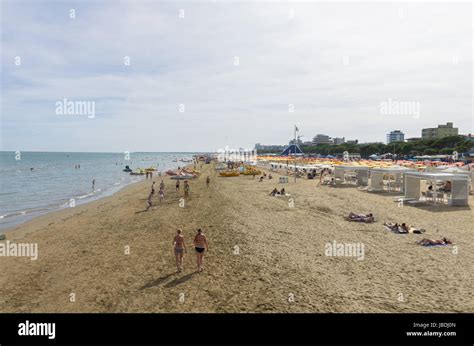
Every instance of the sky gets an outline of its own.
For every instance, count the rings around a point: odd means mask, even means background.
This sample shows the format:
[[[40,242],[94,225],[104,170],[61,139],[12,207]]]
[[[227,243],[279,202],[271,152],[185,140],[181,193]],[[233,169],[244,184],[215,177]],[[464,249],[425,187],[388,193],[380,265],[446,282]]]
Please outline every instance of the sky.
[[[472,80],[473,30],[473,5],[469,2],[371,2],[173,1],[59,1],[1,0],[1,85],[0,150],[123,152],[128,151],[215,151],[224,147],[252,149],[255,144],[288,144],[296,124],[304,142],[319,134],[367,142],[385,141],[387,132],[400,129],[407,137],[420,137],[422,128],[453,122],[461,134],[472,133],[474,126]],[[74,107],[85,101],[95,112],[57,110],[66,98]],[[411,106],[403,111],[402,104]]]

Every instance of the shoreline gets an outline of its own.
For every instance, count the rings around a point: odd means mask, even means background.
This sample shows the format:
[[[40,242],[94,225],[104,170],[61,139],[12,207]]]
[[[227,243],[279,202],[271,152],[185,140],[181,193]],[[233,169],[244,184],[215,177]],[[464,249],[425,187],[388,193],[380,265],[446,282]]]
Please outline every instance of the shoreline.
[[[163,177],[166,187],[164,204],[156,198],[150,211],[144,211],[151,183],[145,180],[127,187],[111,196],[79,206],[45,215],[17,228],[8,240],[38,244],[38,261],[26,258],[0,257],[5,269],[0,272],[0,312],[195,312],[267,312],[305,312],[474,312],[474,305],[471,296],[474,266],[474,236],[468,227],[473,221],[472,209],[468,208],[407,207],[399,208],[390,195],[372,194],[352,188],[317,187],[314,180],[299,178],[296,183],[279,184],[279,174],[272,172],[274,179],[261,182],[249,176],[222,178],[214,168],[214,162],[209,165],[204,164],[200,176],[190,181],[191,190],[184,207],[179,206],[184,191],[175,191],[174,182],[169,176]],[[195,271],[195,256],[192,241],[197,228],[202,228],[209,240],[210,250],[205,256],[203,273]],[[345,244],[363,244],[364,254],[360,258],[328,256],[324,247],[335,242]],[[172,247],[172,240],[178,228],[182,229],[188,251],[185,255],[183,273],[176,272]],[[386,221],[411,223],[428,231],[422,235],[401,235],[388,232],[381,224]],[[452,246],[428,248],[414,244],[420,238],[438,238],[445,235],[453,240],[460,253],[454,255]],[[343,218],[349,211],[374,213],[378,222],[371,224],[348,223]],[[291,197],[272,197],[268,195],[273,187],[284,187]],[[211,179],[210,187],[206,188],[205,179],[208,174]],[[68,299],[73,292],[76,298],[74,303]]]
[[[28,222],[33,221],[38,218],[49,214],[69,209],[72,207],[68,207],[68,201],[63,204],[55,207],[42,207],[44,209],[35,213],[35,212],[28,213],[22,212],[16,212],[13,214],[23,215],[23,220],[18,220],[11,225],[3,227],[0,222],[0,234],[7,234]],[[143,180],[138,180],[132,181],[121,186],[113,186],[107,190],[101,193],[96,194],[87,199],[83,201],[79,198],[76,199],[76,206],[79,206],[95,202],[104,198],[112,196],[119,192],[123,189],[128,187],[134,184],[139,183]]]

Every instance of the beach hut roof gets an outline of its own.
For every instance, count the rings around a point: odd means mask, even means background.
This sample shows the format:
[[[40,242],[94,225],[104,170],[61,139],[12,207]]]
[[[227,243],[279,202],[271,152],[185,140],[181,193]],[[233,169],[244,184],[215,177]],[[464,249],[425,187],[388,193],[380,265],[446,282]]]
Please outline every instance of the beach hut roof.
[[[437,180],[468,180],[468,176],[466,175],[462,175],[449,173],[437,172],[405,172],[406,176],[415,177],[422,179]]]
[[[469,172],[466,170],[458,167],[452,166],[443,166],[438,168],[440,172],[445,173],[443,172],[456,173],[462,173]]]
[[[393,166],[391,167],[385,167],[371,168],[371,171],[378,172],[384,172],[388,173],[397,172],[401,172],[406,173],[412,171],[414,172],[415,170],[413,169],[400,166]]]
[[[343,165],[338,165],[334,167],[337,168],[348,170],[367,170],[370,168],[367,166],[361,166]]]

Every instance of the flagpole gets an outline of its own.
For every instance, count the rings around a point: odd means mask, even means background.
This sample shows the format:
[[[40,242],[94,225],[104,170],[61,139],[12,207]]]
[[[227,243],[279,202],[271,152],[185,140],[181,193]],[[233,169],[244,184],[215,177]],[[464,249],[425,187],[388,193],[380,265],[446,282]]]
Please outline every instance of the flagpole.
[[[294,180],[296,184],[296,142],[297,144],[296,139],[296,126],[295,124],[294,133]]]

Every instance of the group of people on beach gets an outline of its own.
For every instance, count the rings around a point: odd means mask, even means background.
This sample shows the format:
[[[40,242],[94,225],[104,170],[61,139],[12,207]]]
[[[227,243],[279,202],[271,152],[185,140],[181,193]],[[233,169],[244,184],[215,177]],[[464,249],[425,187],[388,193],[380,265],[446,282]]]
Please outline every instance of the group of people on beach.
[[[285,196],[286,194],[285,188],[282,188],[281,191],[278,191],[278,190],[276,187],[271,191],[270,196],[274,196],[279,195]]]
[[[184,197],[188,197],[189,196],[189,192],[190,188],[188,180],[185,180],[183,184],[184,193]],[[180,189],[180,180],[176,180],[176,191],[179,191]]]
[[[203,261],[205,252],[209,250],[207,238],[199,227],[193,241],[196,254],[197,264],[197,268],[199,272],[203,271]],[[173,247],[175,258],[177,270],[179,272],[181,272],[183,268],[182,266],[184,254],[186,251],[186,246],[184,237],[181,229],[178,229],[176,234],[173,240]]]
[[[422,234],[427,231],[424,229],[415,227],[406,223],[401,223],[385,222],[383,225],[389,230],[395,233],[400,234],[406,234],[410,233],[417,234]],[[350,212],[346,219],[349,221],[361,222],[370,223],[375,222],[375,218],[372,213],[364,214]],[[447,238],[443,237],[441,240],[424,238],[416,242],[419,245],[426,246],[449,245],[454,243]]]
[[[153,198],[155,194],[155,181],[153,181],[150,193],[149,193],[147,201],[148,205],[146,210],[149,210],[153,205]],[[158,197],[159,196],[160,203],[164,202],[165,194],[164,195],[165,185],[162,179],[159,187]]]

